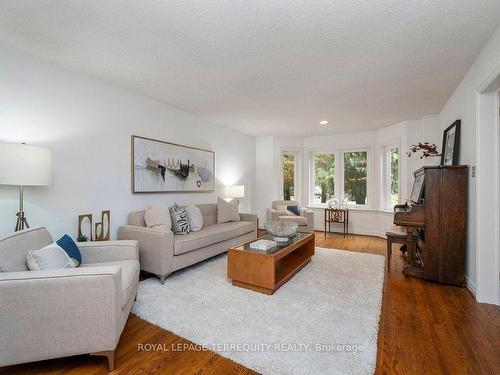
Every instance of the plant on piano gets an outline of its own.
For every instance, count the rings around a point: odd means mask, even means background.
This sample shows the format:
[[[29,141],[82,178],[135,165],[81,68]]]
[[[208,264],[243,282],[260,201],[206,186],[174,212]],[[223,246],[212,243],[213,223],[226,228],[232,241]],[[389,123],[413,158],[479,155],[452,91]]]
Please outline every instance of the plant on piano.
[[[420,159],[423,159],[429,157],[433,157],[440,156],[440,155],[437,150],[437,146],[435,144],[431,144],[427,142],[422,143],[420,142],[417,144],[412,144],[410,147],[410,151],[407,152],[408,157],[411,157],[413,153],[418,153],[416,152],[422,151],[422,156],[421,154]]]

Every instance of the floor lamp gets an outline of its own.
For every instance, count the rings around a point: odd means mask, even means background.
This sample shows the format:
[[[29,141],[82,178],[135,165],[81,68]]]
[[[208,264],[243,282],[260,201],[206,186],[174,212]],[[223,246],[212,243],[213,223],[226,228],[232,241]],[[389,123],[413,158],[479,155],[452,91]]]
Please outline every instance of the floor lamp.
[[[46,186],[52,184],[52,151],[47,148],[27,145],[25,144],[0,143],[0,185],[13,185],[19,187],[19,209],[17,216],[16,231],[22,230],[29,227],[24,210],[24,193],[23,188],[26,186]]]

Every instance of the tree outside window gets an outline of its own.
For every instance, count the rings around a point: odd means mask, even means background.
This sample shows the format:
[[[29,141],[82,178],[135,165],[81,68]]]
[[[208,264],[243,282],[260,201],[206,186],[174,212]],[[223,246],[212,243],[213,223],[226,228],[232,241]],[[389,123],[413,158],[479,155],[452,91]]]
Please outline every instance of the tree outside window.
[[[367,151],[359,151],[357,152],[344,152],[344,197],[349,202],[353,202],[358,205],[365,205],[367,197]]]
[[[283,192],[284,200],[294,200],[295,198],[295,155],[283,154]]]
[[[393,207],[399,203],[399,152],[398,147],[394,146],[390,150],[390,187],[391,207]]]
[[[334,197],[335,191],[335,154],[316,154],[314,157],[314,203],[326,203],[329,199]]]

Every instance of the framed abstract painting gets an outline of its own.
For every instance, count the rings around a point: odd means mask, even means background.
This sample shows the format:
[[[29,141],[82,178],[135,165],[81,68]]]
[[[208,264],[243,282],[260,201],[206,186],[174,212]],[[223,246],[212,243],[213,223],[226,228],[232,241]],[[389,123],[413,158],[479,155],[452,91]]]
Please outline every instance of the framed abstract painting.
[[[132,193],[158,193],[181,192],[213,192],[215,185],[215,152],[211,151],[143,137],[133,135],[131,139],[132,157]]]

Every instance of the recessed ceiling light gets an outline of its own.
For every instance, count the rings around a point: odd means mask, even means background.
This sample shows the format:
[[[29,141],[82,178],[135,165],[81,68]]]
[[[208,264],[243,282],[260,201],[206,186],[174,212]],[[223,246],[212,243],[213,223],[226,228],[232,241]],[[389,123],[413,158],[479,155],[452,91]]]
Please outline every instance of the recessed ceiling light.
[[[327,125],[328,123],[328,121],[324,120],[322,121],[320,121],[319,124],[322,125]]]

